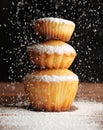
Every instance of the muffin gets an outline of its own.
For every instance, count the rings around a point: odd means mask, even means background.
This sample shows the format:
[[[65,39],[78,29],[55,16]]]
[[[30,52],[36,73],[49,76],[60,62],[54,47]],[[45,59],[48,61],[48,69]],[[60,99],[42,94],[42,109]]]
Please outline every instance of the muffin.
[[[59,69],[57,70],[54,69],[50,70],[41,70],[30,73],[26,75],[24,82],[25,90],[29,98],[31,104],[34,109],[42,111],[65,111],[69,110],[71,106],[77,92],[78,88],[78,79],[77,75],[70,71],[71,70],[65,69]]]
[[[43,68],[55,69],[66,68],[70,67],[70,66],[74,60],[75,56],[76,56],[76,52],[72,46],[62,41],[56,40],[48,40],[50,41],[46,41],[39,44],[35,44],[31,46],[28,47],[27,50],[29,56],[31,60],[34,64]]]
[[[47,18],[42,18],[35,20],[33,25],[34,27],[34,31],[35,31],[37,35],[42,36],[47,39],[55,39],[65,41],[69,41],[74,31],[75,27],[75,26],[74,22],[73,22],[69,20],[58,18],[49,17]]]

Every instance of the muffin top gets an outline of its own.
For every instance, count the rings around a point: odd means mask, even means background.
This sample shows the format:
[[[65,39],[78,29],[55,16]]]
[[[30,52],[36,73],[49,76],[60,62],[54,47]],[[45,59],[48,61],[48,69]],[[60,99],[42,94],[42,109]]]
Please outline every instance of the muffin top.
[[[71,71],[67,69],[61,69],[55,70],[57,69],[54,69],[50,70],[43,70],[35,71],[31,73],[26,75],[26,79],[35,81],[39,81],[40,83],[40,81],[49,82],[53,82],[68,81],[78,81],[78,76]]]
[[[46,18],[42,18],[35,20],[38,21],[49,21],[59,23],[72,24],[75,26],[75,23],[73,21],[65,19],[52,17],[44,17]]]
[[[76,52],[72,46],[62,41],[58,40],[48,40],[50,41],[46,41],[39,44],[35,44],[31,46],[30,45],[27,49],[29,52],[30,50],[34,51],[38,53],[42,53],[53,54],[54,53],[61,54],[65,53],[66,54],[72,54],[76,55]]]

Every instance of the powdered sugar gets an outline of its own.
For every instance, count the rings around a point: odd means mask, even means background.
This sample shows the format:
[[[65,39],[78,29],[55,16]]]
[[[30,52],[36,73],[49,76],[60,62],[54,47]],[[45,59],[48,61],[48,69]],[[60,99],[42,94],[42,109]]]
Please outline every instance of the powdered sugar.
[[[28,50],[33,50],[38,53],[42,53],[53,54],[54,53],[61,54],[65,53],[66,54],[71,53],[76,54],[76,52],[72,46],[68,44],[63,45],[59,46],[55,46],[45,45],[38,44],[34,44],[34,45],[28,47]]]
[[[60,22],[61,24],[61,22],[67,24],[71,24],[75,26],[75,23],[72,21],[60,18],[48,17],[44,18],[41,18],[37,20],[42,21],[40,20],[49,21],[53,22],[51,21],[58,23]]]
[[[103,128],[102,124],[103,108],[103,104],[101,103],[85,101],[75,101],[73,105],[78,108],[77,110],[68,112],[38,112],[27,110],[22,108],[6,107],[0,107],[0,128],[4,130],[102,130]]]
[[[53,75],[51,76],[46,75],[40,76],[33,75],[31,74],[27,74],[26,78],[31,80],[41,82],[39,81],[50,82],[56,82],[69,81],[78,81],[78,76],[76,74],[74,75],[60,76]]]

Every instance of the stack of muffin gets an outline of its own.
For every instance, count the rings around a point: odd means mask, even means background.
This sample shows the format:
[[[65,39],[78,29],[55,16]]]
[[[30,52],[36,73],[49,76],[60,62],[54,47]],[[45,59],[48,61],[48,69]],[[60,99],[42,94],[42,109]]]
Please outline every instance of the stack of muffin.
[[[64,111],[69,110],[71,106],[77,92],[78,88],[78,76],[69,70],[68,69],[72,63],[76,55],[74,48],[70,45],[65,42],[69,41],[72,35],[75,28],[75,24],[71,21],[63,19],[50,17],[48,18],[42,18],[34,21],[34,29],[38,37],[42,37],[47,40],[40,43],[29,46],[27,49],[29,56],[32,62],[37,65],[40,69],[34,71],[34,70],[30,73],[27,74],[24,81],[25,87],[26,92],[30,100],[31,105],[37,110],[44,111]]]

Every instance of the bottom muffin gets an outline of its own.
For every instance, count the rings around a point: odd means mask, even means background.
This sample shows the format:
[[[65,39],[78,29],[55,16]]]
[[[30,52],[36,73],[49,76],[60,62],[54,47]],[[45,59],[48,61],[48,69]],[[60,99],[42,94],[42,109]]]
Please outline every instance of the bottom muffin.
[[[71,70],[63,69],[54,70],[56,69],[52,70],[44,70],[32,72],[31,74],[27,74],[24,81],[25,90],[29,98],[30,102],[34,109],[42,111],[65,111],[69,110],[71,106],[77,92],[78,88],[78,79],[77,75],[70,71]]]

